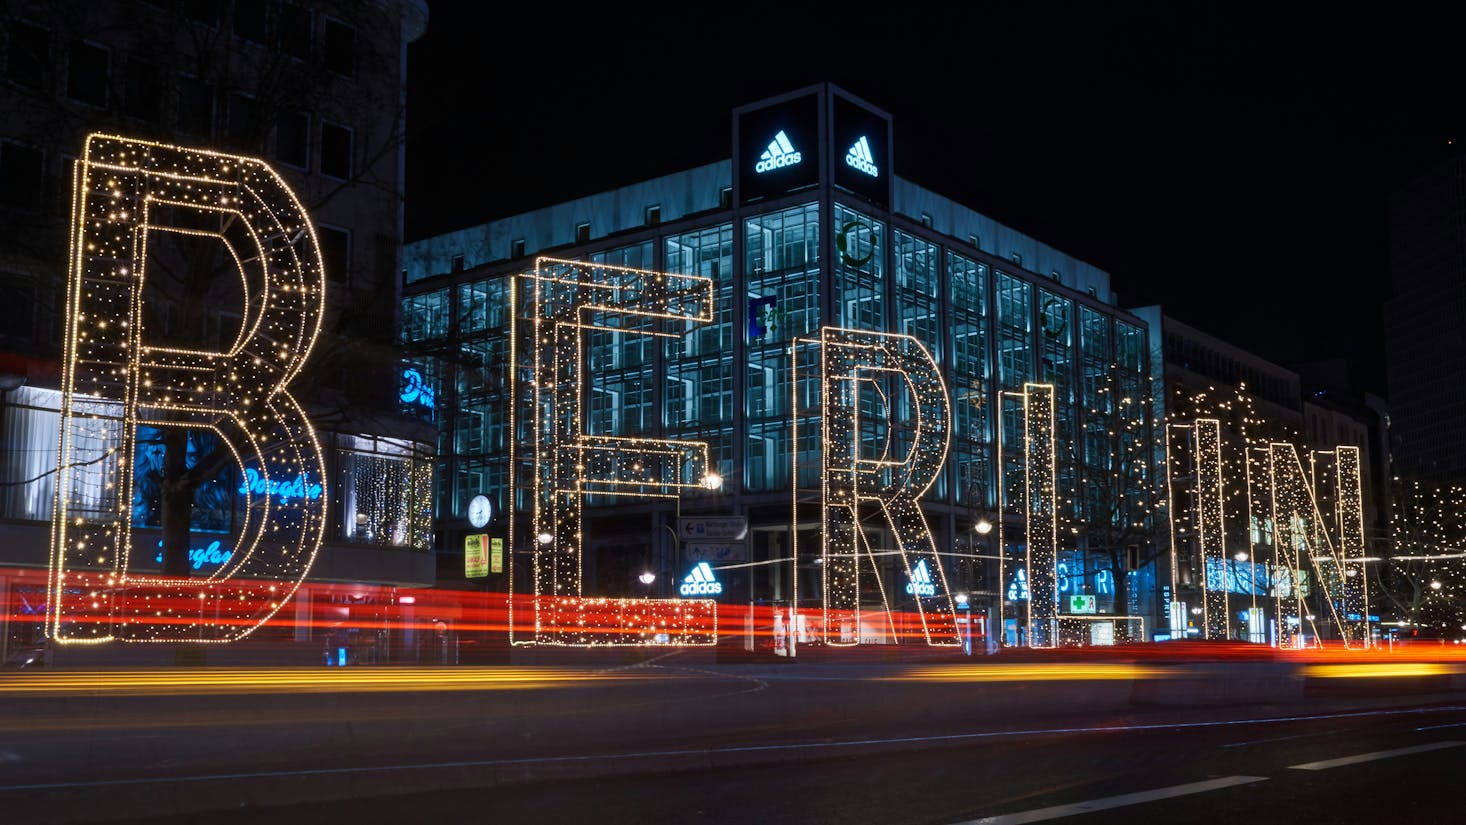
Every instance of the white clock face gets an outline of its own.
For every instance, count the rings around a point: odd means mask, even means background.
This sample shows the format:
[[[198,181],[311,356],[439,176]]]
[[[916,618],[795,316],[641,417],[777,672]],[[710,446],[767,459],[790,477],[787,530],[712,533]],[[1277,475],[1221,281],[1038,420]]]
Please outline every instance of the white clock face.
[[[468,515],[471,525],[476,528],[480,528],[487,524],[490,518],[491,508],[489,499],[482,494],[472,499],[469,506]]]

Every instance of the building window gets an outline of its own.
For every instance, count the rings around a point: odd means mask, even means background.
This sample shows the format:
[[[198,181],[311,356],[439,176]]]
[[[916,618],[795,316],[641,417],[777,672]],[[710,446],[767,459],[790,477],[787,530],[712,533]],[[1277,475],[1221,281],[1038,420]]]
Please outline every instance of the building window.
[[[275,155],[278,160],[296,167],[304,169],[309,169],[309,130],[310,120],[308,114],[297,112],[287,112],[280,115],[276,124],[276,140]]]
[[[228,101],[228,118],[227,135],[236,145],[256,148],[259,142],[257,104],[254,98],[240,93],[230,93]]]
[[[234,7],[233,32],[236,37],[259,44],[264,44],[267,38],[268,24],[268,2],[264,0],[235,0]]]
[[[286,55],[302,59],[309,59],[312,33],[311,11],[291,3],[283,3],[280,8],[279,31],[279,49]]]
[[[8,206],[25,209],[36,209],[40,207],[43,187],[43,155],[40,150],[14,143],[0,143],[0,202]]]
[[[32,343],[35,338],[35,314],[37,306],[35,285],[19,275],[2,274],[0,278],[0,340],[19,343]]]
[[[521,239],[516,239],[511,242],[511,252],[510,257],[515,258],[523,257],[525,254],[525,240]]]
[[[645,223],[650,226],[658,225],[661,221],[661,207],[657,205],[646,207],[645,214]]]
[[[221,0],[182,0],[182,12],[189,19],[206,25],[215,29],[219,24]]]
[[[464,255],[462,254],[452,255],[450,262],[450,273],[458,273],[463,271],[465,262]]]
[[[341,179],[350,179],[352,172],[351,154],[352,148],[352,132],[349,128],[329,123],[322,123],[320,171],[324,174]]]
[[[726,209],[731,208],[732,202],[732,187],[722,187],[719,191],[719,208]]]
[[[933,217],[928,213],[922,212],[920,216],[920,222],[922,226],[929,228],[933,227]]]
[[[179,78],[179,93],[177,119],[179,131],[187,135],[199,137],[211,137],[213,128],[214,101],[212,85],[204,82],[197,77],[186,76]]]
[[[16,84],[33,89],[43,88],[50,53],[50,34],[47,30],[14,20],[10,25],[6,63],[6,77]]]
[[[323,225],[318,227],[318,236],[322,259],[327,279],[334,282],[345,282],[349,273],[350,261],[350,245],[351,239],[349,231]]]
[[[160,71],[154,66],[134,59],[128,62],[123,108],[126,115],[151,123],[160,123],[162,118],[162,98],[163,92]]]
[[[110,56],[107,49],[78,41],[72,44],[68,57],[67,95],[72,99],[99,107],[105,107],[107,103],[107,96],[109,61]]]
[[[337,74],[349,77],[354,76],[355,68],[355,33],[352,27],[328,18],[325,23],[323,49],[324,62],[327,69]]]
[[[590,240],[590,222],[582,222],[575,225],[575,243],[584,243]]]

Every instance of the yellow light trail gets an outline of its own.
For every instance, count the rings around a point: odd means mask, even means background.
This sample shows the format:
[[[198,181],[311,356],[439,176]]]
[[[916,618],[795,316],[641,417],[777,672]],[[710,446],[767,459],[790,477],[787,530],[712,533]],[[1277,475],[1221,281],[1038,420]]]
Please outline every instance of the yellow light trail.
[[[1161,678],[1171,675],[1165,668],[1119,663],[1092,663],[1088,664],[968,665],[914,668],[904,673],[879,678],[884,681],[973,682],[1048,681],[1086,681]]]
[[[598,671],[586,669],[532,668],[384,668],[326,671],[315,669],[231,669],[184,671],[150,670],[124,671],[71,671],[0,676],[0,694],[63,695],[120,694],[143,695],[172,695],[236,693],[347,693],[431,691],[533,690],[570,687],[588,682],[639,681],[657,677],[644,673]]]
[[[1318,664],[1307,665],[1302,669],[1305,676],[1317,678],[1374,678],[1430,676],[1466,673],[1466,665],[1457,663],[1419,662],[1402,662],[1396,663]]]

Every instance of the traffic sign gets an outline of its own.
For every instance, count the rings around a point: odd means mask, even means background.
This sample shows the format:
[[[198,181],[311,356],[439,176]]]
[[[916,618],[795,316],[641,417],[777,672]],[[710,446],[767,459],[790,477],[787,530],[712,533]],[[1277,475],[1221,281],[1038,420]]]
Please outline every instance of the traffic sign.
[[[706,542],[697,541],[687,543],[683,551],[683,558],[688,561],[706,561],[715,563],[741,561],[747,561],[748,557],[747,543],[741,542]]]
[[[742,541],[747,535],[747,516],[702,516],[700,517],[684,517],[679,519],[679,537],[685,541],[705,540],[710,541]]]

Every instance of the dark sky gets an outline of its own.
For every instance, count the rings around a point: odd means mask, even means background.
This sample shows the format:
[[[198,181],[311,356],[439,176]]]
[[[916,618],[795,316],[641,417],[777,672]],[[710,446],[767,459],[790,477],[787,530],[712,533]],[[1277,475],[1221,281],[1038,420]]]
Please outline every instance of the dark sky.
[[[1466,118],[1466,76],[1456,23],[1447,12],[1325,5],[1279,10],[1283,4],[1192,3],[966,4],[959,10],[913,4],[825,6],[823,11],[768,3],[660,6],[519,4],[511,17],[498,5],[430,1],[429,34],[409,48],[407,220],[408,241],[729,157],[732,108],[825,79],[893,114],[895,173],[1108,271],[1124,306],[1161,303],[1176,317],[1285,365],[1339,357],[1349,359],[1356,387],[1385,395],[1381,304],[1388,295],[1386,193],[1448,156]]]

